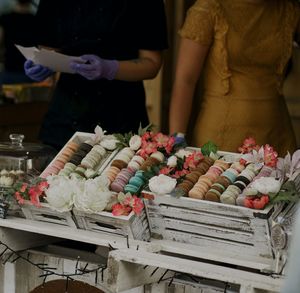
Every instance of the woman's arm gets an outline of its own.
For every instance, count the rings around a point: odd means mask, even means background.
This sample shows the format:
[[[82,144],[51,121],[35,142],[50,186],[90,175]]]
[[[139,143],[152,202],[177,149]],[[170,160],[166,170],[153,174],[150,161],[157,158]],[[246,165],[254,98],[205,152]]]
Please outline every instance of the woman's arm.
[[[293,40],[298,44],[296,45],[300,46],[300,20],[299,20],[296,31],[295,35],[295,39]]]
[[[180,132],[182,133],[186,133],[187,128],[191,112],[194,93],[204,63],[210,46],[200,44],[192,40],[182,38],[181,40],[176,70],[175,81],[173,86],[171,99],[169,119],[169,129],[171,134]]]
[[[139,58],[134,60],[119,61],[119,69],[114,79],[120,80],[129,81],[137,81],[155,78],[159,71],[162,65],[162,51],[139,50]]]

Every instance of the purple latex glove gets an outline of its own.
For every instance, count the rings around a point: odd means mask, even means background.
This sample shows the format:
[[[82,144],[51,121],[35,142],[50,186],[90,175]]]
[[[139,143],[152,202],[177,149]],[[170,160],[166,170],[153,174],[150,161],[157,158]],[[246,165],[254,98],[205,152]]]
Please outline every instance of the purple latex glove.
[[[175,144],[182,144],[186,145],[187,144],[185,139],[185,135],[182,133],[177,133],[175,136]]]
[[[184,137],[181,137],[175,136],[175,144],[186,144],[186,141]]]
[[[30,78],[35,81],[39,82],[44,80],[53,74],[54,72],[47,67],[41,65],[35,64],[30,60],[26,60],[24,64],[24,66],[25,74]]]
[[[95,55],[84,55],[79,58],[87,62],[85,64],[79,63],[75,61],[70,62],[70,67],[74,72],[79,74],[89,80],[95,80],[103,78],[110,80],[114,79],[119,68],[119,62],[115,60],[111,60],[103,59]]]

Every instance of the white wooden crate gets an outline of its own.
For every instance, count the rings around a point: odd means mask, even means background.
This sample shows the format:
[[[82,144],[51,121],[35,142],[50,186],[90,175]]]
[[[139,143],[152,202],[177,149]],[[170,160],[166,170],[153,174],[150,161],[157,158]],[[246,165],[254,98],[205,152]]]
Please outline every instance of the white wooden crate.
[[[150,227],[151,235],[154,238],[174,241],[187,244],[190,247],[191,255],[199,249],[203,252],[207,251],[208,258],[215,261],[219,261],[226,256],[228,262],[232,264],[240,265],[268,272],[274,272],[276,265],[275,258],[270,239],[270,229],[275,217],[286,207],[282,204],[269,207],[263,210],[255,210],[247,208],[188,198],[175,198],[169,195],[158,196],[148,192],[143,193],[148,198],[144,200]]]
[[[80,144],[92,138],[94,134],[93,133],[81,132],[75,132],[74,134],[69,140],[66,144],[58,153],[49,164],[49,166],[64,152],[65,148],[68,144],[70,142],[74,142],[78,144]],[[96,168],[97,174],[99,174],[100,175],[107,167],[110,162],[111,162],[118,152],[118,149],[117,149],[113,151],[108,151],[107,149],[107,152],[105,156],[101,161]]]
[[[149,226],[145,210],[142,211],[141,215],[137,216],[132,212],[127,216],[115,216],[108,212],[102,212],[93,214],[89,214],[85,212],[80,211],[76,209],[73,209],[73,213],[76,219],[79,228],[100,233],[110,234],[117,235],[124,237],[128,237],[132,239],[139,240],[148,241],[150,238],[150,233]]]
[[[64,226],[68,226],[73,228],[77,228],[77,226],[74,220],[74,218],[71,211],[63,212],[59,212],[54,210],[50,208],[49,204],[45,203],[41,203],[41,207],[37,207],[28,202],[27,202],[23,205],[22,206],[22,210],[26,218],[27,219],[36,221],[40,222],[44,222],[61,225]]]

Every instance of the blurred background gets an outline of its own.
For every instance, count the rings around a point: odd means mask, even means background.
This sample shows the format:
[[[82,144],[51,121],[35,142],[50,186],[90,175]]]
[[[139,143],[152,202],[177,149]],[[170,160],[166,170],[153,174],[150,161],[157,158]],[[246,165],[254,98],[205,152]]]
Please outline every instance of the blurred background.
[[[59,76],[53,78],[42,83],[34,83],[27,80],[23,81],[19,73],[15,74],[13,79],[10,73],[7,76],[7,70],[9,66],[6,59],[9,59],[12,49],[8,50],[5,47],[5,34],[3,34],[4,26],[1,30],[1,20],[0,22],[0,133],[0,141],[7,140],[10,133],[22,133],[26,136],[26,141],[37,142],[37,137],[41,122],[47,109],[56,80]],[[169,36],[169,48],[165,53],[165,58],[164,65],[159,75],[153,80],[146,81],[145,84],[147,96],[147,107],[151,122],[161,131],[167,133],[168,129],[168,115],[171,90],[175,70],[178,44],[178,30],[182,24],[187,10],[194,2],[194,0],[165,0],[167,12]],[[284,94],[287,101],[298,143],[298,147],[300,147],[300,88],[299,84],[300,72],[300,49],[295,45],[291,69],[284,85]],[[0,0],[0,18],[16,10],[16,6],[23,4],[28,14],[34,14],[39,0],[34,0],[28,5],[27,0]],[[15,34],[20,33],[24,26],[16,29]],[[198,87],[198,94],[201,93],[201,80]],[[19,52],[14,53],[19,54],[18,58],[23,58]],[[198,103],[195,102],[194,107],[199,107]],[[194,127],[192,121],[190,127]]]

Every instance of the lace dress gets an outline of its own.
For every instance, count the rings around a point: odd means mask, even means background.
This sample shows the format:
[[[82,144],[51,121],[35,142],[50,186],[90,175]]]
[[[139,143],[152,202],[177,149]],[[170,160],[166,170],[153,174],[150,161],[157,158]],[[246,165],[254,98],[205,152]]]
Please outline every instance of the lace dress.
[[[197,0],[189,10],[184,24],[179,33],[182,37],[191,39],[204,45],[211,45],[204,68],[204,94],[202,98],[201,107],[193,132],[193,144],[200,146],[210,140],[216,143],[220,149],[228,151],[236,151],[246,137],[253,136],[260,145],[267,143],[275,147],[281,155],[285,155],[287,150],[294,151],[296,147],[296,142],[288,112],[282,92],[282,85],[287,64],[291,56],[294,37],[299,28],[300,11],[297,3],[289,0]]]

